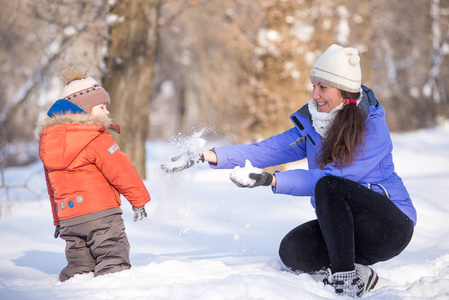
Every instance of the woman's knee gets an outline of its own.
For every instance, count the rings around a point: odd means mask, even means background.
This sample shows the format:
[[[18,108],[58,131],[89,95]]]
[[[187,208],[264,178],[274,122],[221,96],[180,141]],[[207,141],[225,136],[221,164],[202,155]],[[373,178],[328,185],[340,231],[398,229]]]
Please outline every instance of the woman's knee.
[[[318,222],[314,220],[299,226],[294,229],[287,234],[280,243],[279,254],[281,260],[289,269],[298,273],[311,273],[319,271],[329,265],[329,260],[325,243],[319,228]]]
[[[293,241],[288,235],[283,238],[280,244],[279,249],[279,256],[283,264],[288,268],[293,271],[298,273],[305,272],[304,264],[299,254],[300,252],[297,246],[297,242]]]
[[[333,190],[340,185],[340,182],[342,178],[336,176],[330,175],[326,175],[318,180],[315,187],[315,195],[324,192]]]

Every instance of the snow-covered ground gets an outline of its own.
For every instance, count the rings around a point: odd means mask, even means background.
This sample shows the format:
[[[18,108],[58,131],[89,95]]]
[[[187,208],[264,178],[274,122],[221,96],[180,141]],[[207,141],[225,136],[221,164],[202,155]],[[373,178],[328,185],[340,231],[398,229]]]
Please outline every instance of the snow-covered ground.
[[[64,283],[58,282],[58,274],[65,265],[64,241],[53,238],[54,229],[41,164],[37,162],[25,167],[6,169],[6,181],[10,185],[27,183],[29,189],[20,188],[8,189],[8,198],[5,189],[0,189],[0,299],[208,299],[343,299],[334,294],[331,287],[324,287],[319,277],[305,274],[297,275],[286,270],[278,260],[278,246],[284,235],[296,226],[315,217],[308,198],[273,195],[270,188],[240,189],[229,180],[230,170],[213,170],[203,164],[178,174],[166,175],[158,166],[180,151],[171,143],[149,141],[148,146],[148,178],[145,182],[153,199],[147,206],[148,217],[142,222],[133,223],[131,207],[127,201],[123,201],[124,218],[131,247],[132,269],[95,278],[91,274],[79,275]],[[412,242],[401,255],[391,260],[373,266],[380,276],[379,286],[362,297],[368,299],[449,299],[449,122],[437,128],[393,135],[396,169],[408,188],[418,212],[418,222]],[[299,163],[298,167],[305,167],[305,163]]]

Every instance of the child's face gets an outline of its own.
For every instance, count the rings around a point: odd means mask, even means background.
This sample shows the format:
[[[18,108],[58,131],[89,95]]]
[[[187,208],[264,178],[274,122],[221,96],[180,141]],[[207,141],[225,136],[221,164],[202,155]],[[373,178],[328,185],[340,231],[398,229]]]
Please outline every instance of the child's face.
[[[93,107],[91,113],[92,116],[107,116],[109,115],[109,111],[107,110],[107,106],[104,104],[100,104]]]

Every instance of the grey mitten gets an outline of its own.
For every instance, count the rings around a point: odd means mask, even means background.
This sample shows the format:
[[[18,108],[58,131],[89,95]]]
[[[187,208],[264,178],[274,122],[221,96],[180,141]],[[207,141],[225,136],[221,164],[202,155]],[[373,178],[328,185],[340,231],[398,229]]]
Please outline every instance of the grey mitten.
[[[60,233],[60,225],[58,225],[55,227],[54,238],[57,239],[59,237]]]
[[[205,161],[203,153],[186,152],[180,155],[173,158],[172,158],[170,163],[163,164],[161,165],[161,169],[168,173],[173,173],[181,171],[190,167],[196,163],[203,162]]]
[[[246,188],[253,188],[259,186],[270,186],[273,180],[273,175],[270,173],[263,171],[260,173],[249,173],[248,176],[251,180],[250,181],[246,180],[242,180],[241,178],[237,178],[232,176],[230,177],[231,181],[239,187]]]
[[[261,186],[270,186],[273,180],[273,175],[270,173],[264,171],[261,173],[250,173],[248,177],[255,180],[254,187]]]
[[[147,214],[145,210],[144,206],[140,207],[135,207],[133,206],[132,208],[134,212],[134,220],[135,222],[139,220],[141,220],[145,217],[147,217]]]

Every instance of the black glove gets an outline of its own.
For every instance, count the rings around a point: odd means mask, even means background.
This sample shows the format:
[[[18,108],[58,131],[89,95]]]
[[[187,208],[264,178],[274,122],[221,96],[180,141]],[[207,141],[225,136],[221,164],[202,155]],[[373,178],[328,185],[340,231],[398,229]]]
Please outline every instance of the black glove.
[[[248,176],[249,178],[255,180],[250,183],[244,183],[237,180],[239,179],[231,177],[231,181],[239,187],[253,188],[259,186],[270,186],[273,180],[273,175],[270,173],[264,171],[261,173],[249,173]]]
[[[57,239],[59,237],[60,233],[60,225],[58,225],[55,227],[54,238]]]
[[[196,163],[202,162],[203,164],[204,160],[205,162],[203,153],[199,153],[187,152],[182,154],[171,159],[171,163],[162,164],[161,169],[168,173],[173,173],[181,171],[190,167]]]
[[[134,220],[135,222],[139,220],[141,220],[145,217],[147,217],[147,214],[145,210],[144,206],[140,207],[135,207],[133,206],[132,208],[134,212]]]

